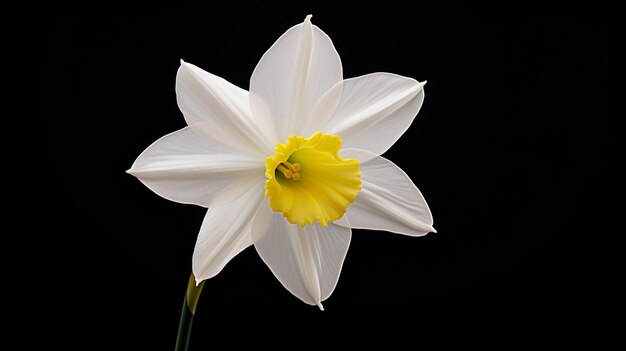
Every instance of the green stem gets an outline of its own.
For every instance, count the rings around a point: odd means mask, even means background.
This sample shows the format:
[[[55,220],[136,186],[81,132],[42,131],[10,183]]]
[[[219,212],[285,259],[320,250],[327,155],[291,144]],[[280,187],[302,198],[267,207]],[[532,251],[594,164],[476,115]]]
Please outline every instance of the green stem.
[[[193,321],[198,301],[204,285],[204,281],[197,285],[193,274],[191,274],[188,284],[187,291],[184,300],[180,320],[176,344],[175,351],[187,351],[191,335]]]

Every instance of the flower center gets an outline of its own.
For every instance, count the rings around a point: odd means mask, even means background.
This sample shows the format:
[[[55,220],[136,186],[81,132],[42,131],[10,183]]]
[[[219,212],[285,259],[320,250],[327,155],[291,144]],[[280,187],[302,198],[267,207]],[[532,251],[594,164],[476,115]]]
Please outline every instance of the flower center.
[[[277,166],[276,170],[280,171],[286,179],[290,179],[294,181],[300,180],[300,176],[299,172],[301,169],[301,165],[298,163],[291,164],[290,162],[286,161],[284,162],[283,162]]]
[[[290,223],[303,225],[316,223],[319,219],[320,225],[325,226],[343,216],[347,208],[356,198],[361,188],[359,160],[353,159],[343,159],[338,153],[341,147],[341,141],[340,136],[318,132],[307,138],[300,136],[290,136],[285,144],[278,142],[275,148],[276,154],[266,159],[266,173],[265,196],[269,198],[270,208],[276,212],[281,212]]]

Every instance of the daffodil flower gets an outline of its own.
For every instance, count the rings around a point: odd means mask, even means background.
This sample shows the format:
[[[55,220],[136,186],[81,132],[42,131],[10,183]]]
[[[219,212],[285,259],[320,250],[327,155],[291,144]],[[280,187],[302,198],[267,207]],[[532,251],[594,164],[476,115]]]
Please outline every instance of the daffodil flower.
[[[176,79],[177,100],[188,126],[159,139],[143,152],[128,171],[158,195],[170,200],[209,208],[200,230],[193,257],[192,268],[197,282],[214,277],[237,254],[252,245],[283,286],[305,303],[321,307],[334,290],[351,240],[351,228],[381,230],[413,236],[421,236],[434,231],[432,215],[423,197],[411,180],[399,167],[381,156],[408,129],[424,100],[424,82],[388,73],[376,73],[344,80],[340,58],[330,38],[311,22],[311,15],[283,34],[263,56],[252,74],[249,92],[182,60]]]

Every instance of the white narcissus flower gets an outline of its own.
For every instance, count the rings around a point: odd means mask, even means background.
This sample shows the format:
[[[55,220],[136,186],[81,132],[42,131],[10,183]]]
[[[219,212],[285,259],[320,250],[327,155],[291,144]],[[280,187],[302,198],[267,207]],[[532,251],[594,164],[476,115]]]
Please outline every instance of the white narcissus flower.
[[[380,156],[407,130],[420,108],[424,98],[423,84],[413,79],[388,73],[379,73],[343,80],[341,62],[330,38],[310,21],[311,15],[304,22],[289,29],[263,56],[252,74],[249,92],[182,60],[176,79],[177,100],[188,126],[159,139],[143,152],[128,171],[160,196],[176,202],[194,204],[209,208],[200,230],[193,257],[193,272],[198,282],[216,276],[235,255],[252,245],[285,288],[306,303],[319,306],[334,291],[351,239],[351,228],[382,230],[413,236],[421,236],[435,231],[430,211],[422,195],[405,173],[390,161]]]

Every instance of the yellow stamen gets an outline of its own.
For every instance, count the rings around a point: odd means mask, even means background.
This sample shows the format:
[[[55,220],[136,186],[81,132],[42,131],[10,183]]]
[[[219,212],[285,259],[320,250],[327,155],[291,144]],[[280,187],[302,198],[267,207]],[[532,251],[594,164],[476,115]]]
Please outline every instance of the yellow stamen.
[[[286,179],[291,179],[293,175],[293,173],[288,169],[283,166],[283,164],[279,164],[276,169],[277,169],[284,175]]]
[[[277,168],[285,177],[286,179],[290,179],[296,181],[300,179],[300,174],[298,173],[301,169],[301,168],[300,164],[296,163],[292,164],[290,162],[286,161],[278,165]],[[289,169],[286,168],[288,167]]]
[[[285,161],[281,163],[286,166],[291,170],[293,171],[293,166],[294,168],[293,163],[292,165],[289,161]]]

